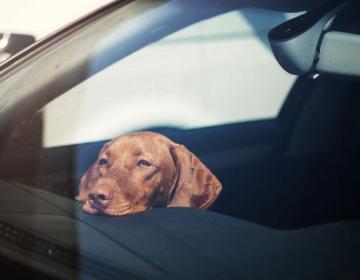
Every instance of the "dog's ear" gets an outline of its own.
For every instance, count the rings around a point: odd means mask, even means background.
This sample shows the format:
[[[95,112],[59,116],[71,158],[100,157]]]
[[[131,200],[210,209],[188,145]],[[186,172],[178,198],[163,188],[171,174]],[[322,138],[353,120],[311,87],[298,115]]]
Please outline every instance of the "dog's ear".
[[[214,174],[192,153],[183,145],[174,144],[174,145],[170,147],[170,152],[174,160],[177,172],[176,179],[170,194],[168,207],[184,207],[209,208],[216,200],[222,188],[221,184]]]
[[[99,176],[95,169],[97,163],[94,163],[86,172],[82,177],[80,182],[79,189],[79,194],[76,199],[80,201],[86,201],[89,191],[98,178]]]

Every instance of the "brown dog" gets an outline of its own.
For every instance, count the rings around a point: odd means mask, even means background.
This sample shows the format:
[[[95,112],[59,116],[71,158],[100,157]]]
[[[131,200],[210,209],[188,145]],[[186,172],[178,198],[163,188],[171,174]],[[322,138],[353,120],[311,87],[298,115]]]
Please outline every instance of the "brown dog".
[[[207,208],[211,206],[218,196],[222,188],[221,184],[218,180],[205,166],[199,159],[183,146],[175,143],[164,136],[154,132],[139,132],[116,138],[104,145],[99,154],[97,162],[92,165],[82,178],[79,188],[79,199],[84,202],[83,210],[91,214],[124,215],[138,212],[157,207],[188,207]]]

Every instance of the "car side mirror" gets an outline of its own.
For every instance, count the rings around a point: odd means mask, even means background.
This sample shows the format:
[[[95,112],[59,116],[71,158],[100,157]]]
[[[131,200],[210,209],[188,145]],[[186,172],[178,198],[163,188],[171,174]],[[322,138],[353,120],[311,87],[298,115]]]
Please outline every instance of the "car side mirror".
[[[4,33],[0,33],[0,62],[10,56],[29,46],[30,45],[35,42],[35,37],[31,35],[26,34]]]

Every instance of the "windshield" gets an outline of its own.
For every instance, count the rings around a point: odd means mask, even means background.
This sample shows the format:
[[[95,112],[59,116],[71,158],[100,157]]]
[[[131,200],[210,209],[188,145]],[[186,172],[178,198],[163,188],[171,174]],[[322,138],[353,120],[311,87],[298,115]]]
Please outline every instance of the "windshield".
[[[73,30],[60,39],[44,44],[17,69],[12,65],[5,69],[0,87],[1,133],[0,179],[4,189],[20,189],[26,192],[32,192],[73,217],[78,215],[94,228],[91,218],[82,218],[82,206],[76,200],[83,177],[95,162],[103,167],[111,161],[109,156],[103,159],[99,153],[110,140],[121,135],[142,131],[156,132],[185,147],[213,173],[222,184],[222,191],[209,211],[277,229],[295,229],[332,222],[354,219],[360,214],[357,163],[358,142],[359,136],[358,99],[359,82],[327,76],[298,78],[285,72],[277,63],[266,39],[267,33],[276,25],[296,15],[248,7],[239,2],[233,5],[204,6],[205,2],[180,4],[176,1],[128,1]],[[86,242],[79,238],[90,230],[84,226],[73,226],[68,224],[72,250],[80,250]],[[106,232],[106,217],[96,216],[98,222]],[[31,202],[24,208],[36,213],[37,202]],[[143,167],[150,165],[154,159],[148,157],[139,164]],[[24,218],[21,225],[32,228],[38,222],[29,223]],[[106,257],[107,262],[112,266],[121,261]],[[156,270],[158,265],[146,259],[146,265]],[[52,230],[48,235],[55,239],[60,237]],[[134,252],[124,245],[122,249],[126,254]],[[114,233],[109,229],[106,238]],[[15,192],[10,198],[17,200]]]
[[[220,11],[209,17],[208,11],[194,23],[189,14],[190,23],[152,42],[165,23],[169,24],[176,19],[169,19],[150,27],[154,35],[146,39],[151,42],[99,71],[109,55],[106,48],[129,49],[138,35],[149,28],[143,21],[144,14],[128,21],[112,25],[110,29],[103,31],[92,46],[86,66],[85,80],[65,91],[57,93],[58,97],[37,109],[36,114],[20,116],[11,129],[12,138],[4,142],[4,157],[17,149],[21,149],[21,162],[26,166],[26,174],[22,174],[10,165],[11,172],[16,172],[15,179],[35,186],[47,189],[74,198],[77,192],[77,186],[83,173],[96,158],[100,147],[105,141],[120,135],[139,130],[149,130],[173,133],[182,140],[185,131],[200,132],[207,128],[229,127],[229,135],[225,136],[222,146],[206,152],[202,157],[217,158],[219,153],[224,153],[230,137],[242,137],[231,127],[237,127],[241,123],[271,123],[278,115],[285,99],[294,82],[295,77],[285,73],[276,63],[265,39],[266,33],[275,25],[290,16],[282,13],[250,8],[240,10]],[[161,6],[145,13],[159,13]],[[47,88],[46,91],[60,91],[63,85],[53,89]],[[237,163],[223,163],[228,167]],[[55,154],[61,157],[53,162]],[[30,101],[29,107],[38,105]],[[87,150],[91,145],[92,156]],[[200,133],[198,140],[205,139]],[[134,39],[125,41],[131,35]],[[16,157],[14,164],[20,160]],[[230,149],[237,150],[237,146]]]
[[[2,120],[6,134],[3,138],[2,167],[3,178],[24,182],[35,187],[53,191],[73,199],[77,195],[80,178],[96,159],[103,144],[114,137],[139,130],[149,130],[161,133],[193,150],[222,180],[232,186],[239,185],[244,188],[251,184],[247,169],[256,170],[257,165],[266,175],[273,166],[272,162],[276,159],[279,165],[272,180],[280,180],[279,172],[287,161],[305,164],[307,158],[321,154],[320,161],[327,148],[333,149],[328,135],[336,134],[334,123],[318,123],[324,132],[314,129],[302,132],[303,117],[315,127],[318,117],[295,115],[296,110],[308,110],[303,101],[295,104],[298,109],[289,109],[292,98],[288,92],[305,91],[309,84],[315,84],[319,81],[299,81],[295,84],[295,76],[288,74],[281,69],[273,57],[266,38],[267,32],[277,24],[293,15],[253,8],[206,10],[195,20],[191,14],[185,19],[168,18],[164,11],[172,11],[161,2],[132,3],[109,15],[114,19],[126,13],[127,19],[104,27],[94,27],[95,32],[89,28],[79,35],[71,37],[64,44],[65,54],[53,47],[51,58],[42,57],[34,64],[54,72],[48,77],[61,77],[56,81],[45,77],[30,84],[27,91],[34,91],[42,82],[44,86],[31,99],[25,98],[28,105],[21,104],[22,109],[7,111]],[[226,199],[221,205],[225,213],[237,216],[241,211]],[[69,70],[70,74],[64,72],[70,65],[78,63],[83,56],[87,58],[82,70]],[[80,39],[91,42],[91,47],[83,51]],[[17,96],[16,92],[2,100],[8,105]],[[251,211],[240,215],[251,220],[256,219]],[[153,21],[143,22],[149,15],[160,15]],[[308,143],[306,139],[315,133],[320,134]],[[245,177],[232,176],[234,169]],[[65,56],[71,50],[71,56],[68,60]],[[13,121],[4,123],[11,116]],[[183,9],[193,8],[190,4]],[[306,92],[300,99],[306,99]],[[77,49],[70,48],[74,43]]]

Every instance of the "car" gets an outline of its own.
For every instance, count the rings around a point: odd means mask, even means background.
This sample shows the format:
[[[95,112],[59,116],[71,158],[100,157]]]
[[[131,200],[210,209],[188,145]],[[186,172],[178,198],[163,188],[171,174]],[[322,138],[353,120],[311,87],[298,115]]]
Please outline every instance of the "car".
[[[31,277],[41,279],[337,279],[356,279],[360,277],[360,220],[359,141],[360,137],[359,98],[359,4],[355,1],[243,1],[120,0],[111,3],[18,53],[0,65],[0,123],[1,143],[0,166],[0,255],[2,278]],[[95,160],[100,149],[111,138],[125,133],[144,130],[158,132],[187,147],[198,156],[223,184],[223,190],[211,210],[188,208],[158,208],[128,216],[115,217],[85,214],[76,198],[81,177]]]

